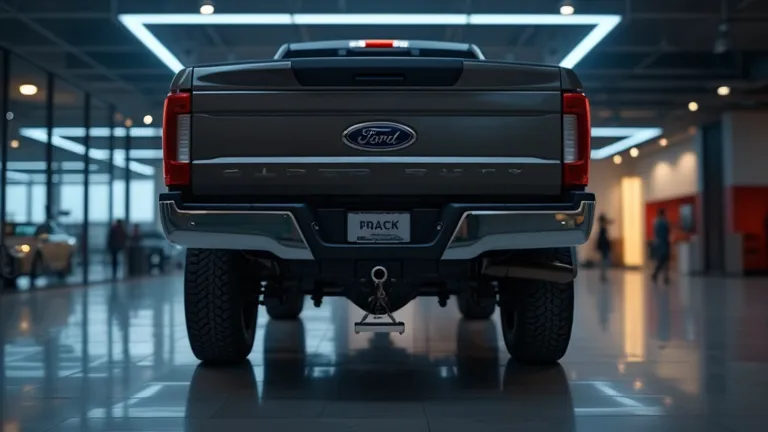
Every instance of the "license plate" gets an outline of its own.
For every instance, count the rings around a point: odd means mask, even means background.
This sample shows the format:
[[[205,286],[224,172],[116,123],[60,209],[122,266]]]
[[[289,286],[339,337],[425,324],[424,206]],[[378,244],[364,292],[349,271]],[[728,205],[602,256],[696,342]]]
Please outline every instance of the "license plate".
[[[384,212],[377,212],[375,213],[348,213],[348,241],[355,243],[403,243],[410,242],[410,213]]]

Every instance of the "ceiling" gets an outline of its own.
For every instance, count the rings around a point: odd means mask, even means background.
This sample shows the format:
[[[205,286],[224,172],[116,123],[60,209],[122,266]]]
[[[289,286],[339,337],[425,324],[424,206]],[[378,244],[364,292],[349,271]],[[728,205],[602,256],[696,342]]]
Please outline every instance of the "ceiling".
[[[765,107],[768,101],[768,0],[576,0],[576,14],[614,14],[623,16],[618,26],[574,67],[582,80],[593,104],[594,126],[651,126],[682,130],[710,119],[725,109]],[[173,73],[117,19],[120,14],[198,13],[199,0],[0,0],[0,44],[51,70],[78,87],[113,105],[124,114],[138,120],[148,113],[159,119],[162,101]],[[285,42],[337,39],[386,38],[460,41],[478,44],[488,58],[558,63],[591,30],[584,26],[518,25],[470,26],[425,25],[373,25],[369,26],[297,25],[149,25],[152,34],[184,64],[268,58]],[[558,14],[559,0],[404,0],[322,0],[286,1],[216,0],[216,13],[407,13]],[[81,125],[83,95],[73,89],[67,97],[63,84],[55,87],[60,121]],[[44,80],[44,75],[29,65],[16,69],[11,81]],[[713,54],[720,24],[727,23],[728,50],[721,54]],[[101,104],[95,125],[110,122],[108,106]],[[715,91],[721,84],[732,87],[732,95],[720,98]],[[694,99],[701,109],[692,114],[686,105]],[[36,97],[41,104],[46,96],[43,90]]]

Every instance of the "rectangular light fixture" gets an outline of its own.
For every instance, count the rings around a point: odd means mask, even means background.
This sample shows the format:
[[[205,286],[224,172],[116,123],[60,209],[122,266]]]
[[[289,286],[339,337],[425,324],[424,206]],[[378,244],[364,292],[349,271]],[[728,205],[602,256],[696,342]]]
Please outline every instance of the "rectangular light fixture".
[[[592,160],[598,160],[607,158],[644,143],[662,135],[664,129],[655,127],[637,128],[605,127],[607,128],[592,128],[592,137],[605,138],[624,138],[620,140],[598,149],[593,149],[591,153]]]
[[[644,217],[645,213],[642,178],[636,176],[628,177],[621,177],[621,220],[623,253],[624,265],[632,267],[642,266],[644,263],[645,252],[644,229]]]
[[[149,31],[148,26],[155,25],[309,25],[358,26],[372,25],[469,26],[503,25],[548,26],[592,26],[592,30],[559,62],[560,66],[571,68],[575,66],[621,22],[621,15],[502,14],[343,14],[284,14],[214,14],[210,15],[194,14],[119,14],[118,18],[128,30],[174,73],[183,68],[184,64],[161,42]]]
[[[149,165],[134,161],[127,162],[125,158],[113,157],[113,165],[120,168],[128,169],[138,174],[149,176],[155,175],[155,168]],[[86,149],[84,145],[58,135],[54,133],[51,138],[51,144],[55,147],[81,155],[86,155]],[[20,128],[20,135],[44,144],[48,142],[47,128]],[[92,159],[104,162],[109,162],[109,151],[104,149],[96,149],[92,148],[88,150],[88,157]],[[85,128],[79,128],[81,133],[79,137],[85,137]]]

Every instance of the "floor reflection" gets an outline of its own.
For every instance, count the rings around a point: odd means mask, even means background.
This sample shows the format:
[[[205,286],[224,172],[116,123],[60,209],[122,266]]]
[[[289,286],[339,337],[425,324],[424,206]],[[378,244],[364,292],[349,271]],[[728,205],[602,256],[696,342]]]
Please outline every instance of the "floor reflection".
[[[768,324],[765,320],[766,280],[682,279],[671,286],[654,286],[642,272],[613,273],[608,284],[597,283],[599,275],[584,271],[577,286],[577,313],[571,348],[560,366],[544,368],[522,367],[508,359],[495,318],[491,321],[461,321],[453,304],[442,310],[433,299],[420,299],[398,313],[408,325],[406,335],[353,335],[351,324],[361,312],[341,299],[329,299],[319,310],[308,305],[299,322],[278,322],[259,315],[257,343],[248,363],[234,368],[201,367],[188,349],[179,278],[170,277],[73,289],[24,292],[0,297],[0,385],[0,423],[2,431],[163,430],[279,429],[325,431],[351,430],[448,431],[468,429],[546,431],[659,430],[758,431],[768,420],[762,405],[768,394]]]

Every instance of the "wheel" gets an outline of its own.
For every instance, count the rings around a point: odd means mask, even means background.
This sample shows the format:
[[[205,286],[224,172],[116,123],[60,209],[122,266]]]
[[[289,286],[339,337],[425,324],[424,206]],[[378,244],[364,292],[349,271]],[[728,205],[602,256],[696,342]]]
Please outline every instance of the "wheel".
[[[495,310],[497,301],[495,293],[481,296],[480,297],[475,289],[467,288],[461,289],[457,295],[457,302],[459,310],[463,317],[470,320],[479,319],[489,319]]]
[[[518,279],[504,281],[500,289],[500,301],[501,327],[504,341],[508,351],[515,360],[527,364],[548,364],[557,362],[565,355],[570,341],[573,322],[574,302],[574,282],[562,284],[543,281]],[[561,262],[570,262],[572,256],[570,249],[556,249],[549,251],[551,256]]]
[[[73,255],[70,255],[67,260],[67,263],[64,269],[57,273],[58,278],[63,281],[73,273]]]
[[[30,285],[33,286],[37,278],[43,275],[45,271],[43,264],[43,258],[38,252],[33,258],[30,269],[29,277],[30,281]]]
[[[267,313],[271,319],[278,320],[292,320],[297,319],[303,309],[305,299],[303,294],[299,292],[284,294],[282,298],[274,297],[265,298],[264,301]]]
[[[189,249],[186,254],[186,263],[184,281],[184,296],[186,324],[190,345],[194,355],[205,364],[231,364],[244,361],[250,353],[253,347],[258,307],[256,288],[249,285],[247,257],[237,251],[197,249]]]

